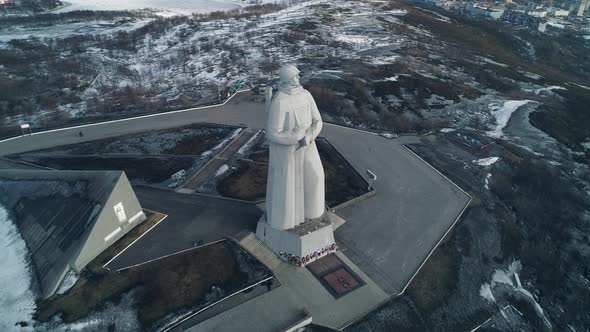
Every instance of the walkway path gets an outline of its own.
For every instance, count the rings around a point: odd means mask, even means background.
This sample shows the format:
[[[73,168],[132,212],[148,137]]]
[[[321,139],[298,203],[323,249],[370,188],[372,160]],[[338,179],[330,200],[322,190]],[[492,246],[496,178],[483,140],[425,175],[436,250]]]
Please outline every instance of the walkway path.
[[[182,193],[193,192],[199,188],[221,167],[233,156],[237,153],[239,149],[251,139],[255,135],[257,131],[249,129],[244,130],[216,156],[212,159],[194,175],[183,184],[177,191]]]

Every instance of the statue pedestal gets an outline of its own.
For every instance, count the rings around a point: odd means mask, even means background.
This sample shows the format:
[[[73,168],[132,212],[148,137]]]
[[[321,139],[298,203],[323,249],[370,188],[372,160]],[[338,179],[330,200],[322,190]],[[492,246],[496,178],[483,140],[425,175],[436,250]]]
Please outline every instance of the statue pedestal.
[[[322,217],[314,220],[309,220],[292,229],[282,230],[272,228],[266,221],[266,214],[258,222],[256,236],[261,240],[282,259],[292,264],[299,266],[303,266],[314,261],[324,256],[329,253],[336,251],[337,247],[334,239],[332,222],[333,216],[330,212],[326,212]]]

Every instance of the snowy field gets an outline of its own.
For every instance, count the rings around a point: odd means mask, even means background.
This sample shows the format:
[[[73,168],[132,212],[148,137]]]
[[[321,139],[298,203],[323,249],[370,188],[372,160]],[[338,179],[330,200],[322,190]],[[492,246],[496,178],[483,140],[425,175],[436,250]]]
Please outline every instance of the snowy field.
[[[120,23],[105,21],[81,22],[58,24],[50,26],[36,27],[22,27],[18,26],[6,28],[0,30],[0,47],[12,40],[27,39],[33,37],[41,39],[52,38],[62,38],[74,35],[99,34],[113,34],[120,31],[131,31],[142,27],[153,19],[145,19],[134,22]]]
[[[2,252],[0,259],[0,331],[27,331],[27,329],[20,329],[14,325],[20,322],[30,323],[35,309],[35,297],[32,290],[31,269],[29,262],[28,251],[25,243],[13,222],[9,218],[8,212],[0,205],[0,249]]]
[[[127,0],[123,1],[119,0],[69,0],[65,6],[54,12],[63,12],[79,10],[135,10],[148,8],[152,9],[161,10],[166,13],[182,15],[186,15],[194,13],[206,13],[216,11],[222,11],[234,9],[252,4],[250,0],[189,0],[185,1],[179,0]],[[274,3],[275,1],[264,0],[263,3]]]
[[[0,250],[2,254],[0,258],[0,332],[59,331],[106,331],[109,325],[116,322],[123,331],[139,331],[139,325],[134,308],[133,292],[127,293],[118,304],[108,303],[100,310],[81,320],[68,324],[63,324],[58,318],[46,323],[40,323],[33,320],[33,316],[36,309],[34,285],[29,254],[26,244],[5,208],[0,205]],[[75,281],[75,276],[70,276],[70,283]]]

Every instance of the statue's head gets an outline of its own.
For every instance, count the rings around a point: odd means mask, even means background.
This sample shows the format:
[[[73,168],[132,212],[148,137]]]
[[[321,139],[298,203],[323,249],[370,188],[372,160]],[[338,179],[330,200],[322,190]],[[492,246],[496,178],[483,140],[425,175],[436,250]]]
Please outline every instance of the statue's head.
[[[281,87],[291,88],[292,87],[299,87],[300,85],[299,71],[296,66],[292,65],[283,65],[279,70],[279,79]]]

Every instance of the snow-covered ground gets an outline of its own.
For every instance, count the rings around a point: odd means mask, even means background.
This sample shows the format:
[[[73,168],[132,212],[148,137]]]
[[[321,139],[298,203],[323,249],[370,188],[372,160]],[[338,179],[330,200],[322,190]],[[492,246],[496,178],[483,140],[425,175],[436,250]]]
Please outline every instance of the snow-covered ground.
[[[100,310],[81,320],[68,324],[63,324],[57,317],[46,323],[40,323],[32,320],[36,309],[33,275],[28,249],[15,224],[9,217],[7,210],[0,205],[0,331],[4,332],[47,331],[105,331],[109,325],[115,322],[122,331],[139,331],[139,326],[134,307],[134,298],[132,292],[126,294],[118,304],[108,303]],[[78,277],[72,274],[68,279],[66,287],[73,285]],[[26,324],[26,327],[21,327],[18,323]]]
[[[199,156],[204,157],[211,155],[214,152],[224,147],[230,142],[238,136],[242,130],[242,128],[239,128],[235,130],[228,136],[222,141],[212,148],[211,149],[204,152]]]
[[[223,147],[228,143],[232,141],[240,134],[243,129],[241,128],[237,128],[239,129],[234,130],[231,135],[230,135],[221,142],[216,145],[213,149],[213,150],[222,148]]]
[[[517,298],[521,298],[530,303],[545,326],[547,331],[552,331],[552,325],[550,321],[547,317],[544,310],[538,302],[535,296],[528,290],[523,287],[518,274],[522,268],[520,261],[515,261],[509,265],[507,269],[499,269],[495,271],[490,282],[482,285],[480,289],[480,296],[491,302],[497,302],[497,296],[494,296],[494,288],[499,285],[504,285],[508,287],[509,292],[512,292]]]
[[[18,26],[8,28],[0,29],[0,47],[11,40],[27,39],[33,37],[41,39],[62,38],[75,35],[100,34],[113,34],[122,31],[131,31],[142,27],[152,19],[144,19],[128,23],[121,23],[106,21],[83,22],[79,22],[60,24],[56,24],[51,26],[35,27],[22,27]]]
[[[493,164],[499,160],[499,157],[487,157],[489,158],[484,158],[472,161],[474,163],[481,166],[489,166]]]
[[[503,130],[507,125],[510,118],[515,111],[522,106],[528,104],[532,100],[512,100],[504,102],[502,107],[495,104],[490,104],[489,107],[492,113],[496,120],[496,125],[494,129],[488,132],[489,136],[498,138],[503,135]]]
[[[14,325],[20,322],[31,323],[32,317],[36,308],[35,303],[35,295],[33,291],[33,285],[29,254],[25,243],[15,225],[9,218],[8,212],[0,205],[0,250],[2,253],[0,259],[0,331],[28,331]]]
[[[485,189],[490,190],[489,186],[489,182],[492,176],[492,174],[491,173],[487,173],[485,178],[484,181],[484,185]]]
[[[58,290],[57,289],[57,294],[63,294],[73,287],[78,280],[80,275],[76,274],[73,270],[70,270],[66,275],[63,280]]]
[[[252,147],[254,142],[257,140],[262,131],[263,130],[260,130],[253,136],[239,149],[237,153],[241,155],[244,155],[248,153]]]
[[[214,177],[218,177],[224,174],[229,170],[229,166],[226,164],[224,164],[217,170],[214,176]]]
[[[160,10],[164,13],[180,15],[186,15],[194,13],[206,13],[216,11],[222,11],[234,9],[255,3],[253,1],[229,0],[123,0],[67,0],[67,5],[54,12],[64,12],[78,10],[136,10],[148,8],[153,9]],[[274,3],[275,1],[266,0],[261,3]]]

